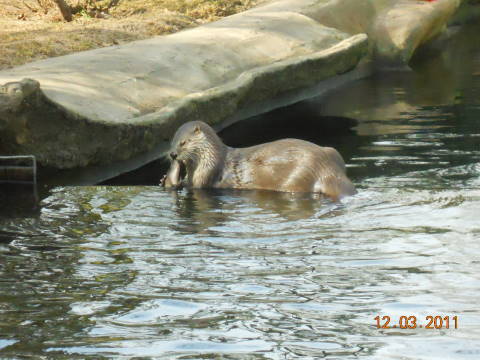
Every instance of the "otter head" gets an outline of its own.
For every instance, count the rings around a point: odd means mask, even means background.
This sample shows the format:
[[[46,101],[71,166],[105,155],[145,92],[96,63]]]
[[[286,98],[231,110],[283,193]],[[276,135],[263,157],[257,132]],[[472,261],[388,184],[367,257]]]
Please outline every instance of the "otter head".
[[[172,143],[170,155],[172,161],[177,162],[182,168],[180,173],[184,173],[188,180],[190,186],[197,187],[206,187],[215,175],[225,157],[226,147],[211,127],[205,123],[200,121],[192,121],[186,123],[179,128],[175,134]]]

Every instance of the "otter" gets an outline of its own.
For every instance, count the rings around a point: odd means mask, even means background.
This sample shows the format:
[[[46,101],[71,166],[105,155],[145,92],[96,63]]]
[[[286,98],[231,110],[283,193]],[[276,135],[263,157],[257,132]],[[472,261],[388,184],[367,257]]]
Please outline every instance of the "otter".
[[[344,160],[334,148],[328,147],[322,147],[307,141],[296,139],[284,139],[245,148],[232,148],[225,145],[213,129],[205,123],[200,121],[192,121],[184,124],[177,130],[172,140],[170,156],[171,160],[171,167],[159,183],[166,188],[179,188],[184,186],[188,188],[220,188],[270,190],[284,192],[306,192],[321,193],[336,201],[342,197],[356,193],[355,187],[347,177]]]

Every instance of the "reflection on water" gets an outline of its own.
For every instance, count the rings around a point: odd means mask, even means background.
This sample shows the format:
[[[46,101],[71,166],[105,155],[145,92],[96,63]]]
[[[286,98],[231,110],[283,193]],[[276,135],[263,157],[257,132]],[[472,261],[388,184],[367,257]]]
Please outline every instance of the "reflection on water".
[[[334,94],[343,112],[335,111],[337,121],[361,120],[356,133],[340,133],[327,139],[347,158],[349,173],[361,191],[339,204],[312,195],[238,191],[169,192],[157,187],[59,187],[51,191],[37,211],[0,217],[0,358],[49,358],[261,359],[440,359],[479,359],[480,311],[477,304],[480,288],[480,221],[480,51],[471,55],[471,64],[458,67],[441,59],[449,71],[448,80],[454,97],[446,96],[435,80],[427,81],[424,74],[392,74],[360,81]],[[376,329],[374,317],[388,315],[395,321],[401,316],[417,316],[418,323],[426,325],[426,315],[459,316],[459,329]],[[309,122],[335,108],[335,98],[325,103],[308,102],[301,106],[318,111],[293,111],[297,114],[313,114]],[[304,136],[324,143],[320,126]],[[428,90],[442,93],[430,97]]]

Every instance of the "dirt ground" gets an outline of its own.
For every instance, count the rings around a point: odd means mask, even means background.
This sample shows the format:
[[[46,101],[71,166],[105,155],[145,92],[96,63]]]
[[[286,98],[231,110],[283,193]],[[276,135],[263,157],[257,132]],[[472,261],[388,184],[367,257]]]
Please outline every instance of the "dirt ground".
[[[72,22],[65,22],[53,0],[0,0],[0,69],[6,69],[32,61],[95,48],[103,47],[175,32],[186,28],[195,26],[246,10],[267,0],[66,0],[72,9],[74,17]]]

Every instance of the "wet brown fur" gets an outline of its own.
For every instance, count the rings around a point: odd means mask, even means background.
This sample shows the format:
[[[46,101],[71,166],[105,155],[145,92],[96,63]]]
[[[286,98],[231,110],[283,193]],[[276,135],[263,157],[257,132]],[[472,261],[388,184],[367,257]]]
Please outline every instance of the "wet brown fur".
[[[183,165],[187,173],[183,185],[189,188],[221,188],[244,189],[258,189],[288,192],[309,192],[322,193],[336,200],[343,196],[350,195],[356,192],[353,185],[346,175],[345,165],[341,156],[335,149],[328,147],[322,147],[306,141],[295,139],[284,139],[246,148],[230,148],[225,145],[210,126],[203,122],[193,121],[185,124],[178,129],[172,141],[172,165],[166,176],[165,187],[177,187],[181,183],[179,167]]]

